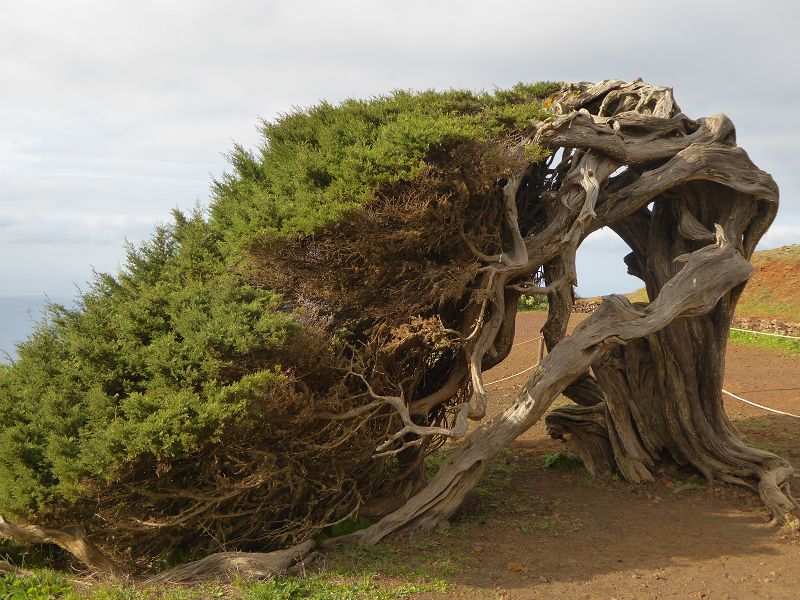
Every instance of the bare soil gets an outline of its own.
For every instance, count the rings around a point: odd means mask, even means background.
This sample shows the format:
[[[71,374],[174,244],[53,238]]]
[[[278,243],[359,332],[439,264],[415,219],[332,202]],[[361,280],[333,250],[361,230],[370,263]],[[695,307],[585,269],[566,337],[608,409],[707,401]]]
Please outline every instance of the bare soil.
[[[387,545],[396,565],[430,559],[430,572],[445,572],[451,585],[444,594],[425,594],[418,597],[505,598],[618,598],[800,598],[800,535],[768,524],[757,495],[738,487],[708,484],[694,473],[673,468],[661,470],[656,484],[633,485],[620,481],[599,481],[589,477],[580,465],[544,469],[544,459],[565,448],[562,443],[549,438],[541,421],[524,435],[492,467],[485,481],[453,520],[451,528],[408,541]],[[800,415],[800,360],[779,350],[732,344],[727,355],[725,389],[758,403]],[[773,414],[726,398],[727,413],[750,444],[776,452],[790,460],[800,473],[800,420]],[[486,374],[486,382],[497,381],[525,369],[536,361],[537,343],[528,341],[538,336],[546,314],[529,312],[519,317],[515,347],[509,359]],[[523,374],[490,386],[492,412],[498,413],[510,403],[528,374]],[[571,326],[587,316],[575,314]]]

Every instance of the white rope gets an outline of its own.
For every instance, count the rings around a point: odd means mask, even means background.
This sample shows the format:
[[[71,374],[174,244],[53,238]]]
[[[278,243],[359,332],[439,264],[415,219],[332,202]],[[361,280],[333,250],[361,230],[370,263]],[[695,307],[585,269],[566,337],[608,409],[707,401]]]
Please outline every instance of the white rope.
[[[723,393],[752,406],[778,414],[800,419],[800,415],[797,415],[775,409],[750,401],[722,388]],[[539,363],[537,363],[523,370],[513,374],[491,382],[485,383],[486,387],[511,379],[528,372],[537,367]],[[779,337],[784,337],[791,338],[794,336],[783,336],[776,334],[768,334],[761,332],[757,332],[732,328],[732,330],[741,331],[752,333],[762,333],[765,335],[773,335]],[[524,344],[541,339],[542,335],[541,336],[512,345],[512,347]]]
[[[800,416],[790,413],[771,408],[745,399],[730,392],[722,388],[722,392],[730,396],[747,404],[778,414],[800,419]]]
[[[538,363],[528,368],[516,373],[500,379],[487,383],[485,383],[485,387],[508,380],[532,370],[533,369],[538,366]]]
[[[518,346],[542,339],[542,335],[534,338],[520,342],[516,343],[512,345],[512,348]]]
[[[540,363],[541,357],[537,363],[530,367],[518,372],[503,378],[489,382],[484,384],[485,387],[511,379],[517,376],[525,373],[530,371],[535,368]],[[512,348],[516,346],[526,344],[535,341],[543,339],[543,336],[540,336],[521,342],[512,345]]]
[[[796,336],[763,332],[744,329],[735,328],[731,328],[731,331],[735,331],[748,333],[782,338],[795,339],[800,340],[800,337]]]

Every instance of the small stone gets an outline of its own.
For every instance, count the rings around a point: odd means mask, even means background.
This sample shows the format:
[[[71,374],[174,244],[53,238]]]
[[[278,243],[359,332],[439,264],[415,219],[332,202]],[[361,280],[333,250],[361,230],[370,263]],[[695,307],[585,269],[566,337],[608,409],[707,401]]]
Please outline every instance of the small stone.
[[[521,572],[525,571],[525,566],[520,563],[515,561],[511,561],[506,564],[506,569],[513,572]]]

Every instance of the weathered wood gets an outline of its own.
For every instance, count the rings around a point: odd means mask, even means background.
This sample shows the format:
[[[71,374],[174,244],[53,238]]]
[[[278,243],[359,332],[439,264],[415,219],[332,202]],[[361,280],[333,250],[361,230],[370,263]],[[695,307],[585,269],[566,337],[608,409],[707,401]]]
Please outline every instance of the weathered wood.
[[[243,552],[225,552],[215,553],[196,561],[170,569],[148,580],[149,583],[193,583],[221,577],[231,577],[237,575],[245,575],[258,578],[267,578],[293,570],[313,560],[313,551],[316,545],[314,541],[310,540],[283,550],[267,553]]]
[[[82,527],[78,526],[62,529],[43,527],[31,524],[13,523],[0,516],[0,537],[12,539],[27,544],[55,544],[74,555],[81,562],[97,572],[105,574],[114,574],[123,573],[122,569],[101,552],[92,541],[88,539]]]
[[[607,296],[598,310],[579,326],[571,336],[565,338],[542,360],[512,406],[467,437],[444,462],[430,484],[398,510],[368,528],[353,534],[348,539],[371,545],[395,531],[412,528],[432,529],[452,515],[486,468],[489,460],[539,419],[563,389],[615,347],[659,331],[678,318],[703,314],[711,310],[723,295],[744,282],[753,274],[752,266],[724,239],[720,245],[712,245],[698,250],[687,257],[685,265],[664,288],[658,298],[646,308],[638,309],[622,296]]]
[[[610,81],[569,88],[552,102],[560,115],[534,125],[533,141],[554,149],[565,148],[561,163],[554,168],[541,198],[547,204],[547,224],[525,238],[529,264],[515,275],[523,279],[543,266],[550,310],[543,334],[551,354],[541,363],[513,406],[465,439],[441,467],[431,484],[384,520],[352,537],[371,544],[392,532],[412,528],[432,528],[455,511],[492,456],[541,417],[557,394],[567,389],[586,407],[557,410],[548,422],[555,433],[571,437],[591,470],[599,474],[619,470],[629,481],[652,481],[652,468],[664,450],[681,464],[691,464],[709,477],[751,486],[748,478],[756,480],[765,503],[777,518],[788,519],[800,508],[789,491],[790,465],[776,456],[747,447],[739,441],[724,414],[720,394],[725,344],[734,304],[751,270],[747,260],[777,211],[778,189],[771,177],[756,167],[736,144],[734,127],[724,114],[694,122],[680,112],[670,89]],[[569,337],[564,337],[571,298],[568,287],[575,282],[575,251],[587,234],[609,225],[632,247],[626,261],[632,273],[644,279],[652,303],[635,307],[614,296]],[[627,166],[621,175],[611,177],[621,165]],[[587,376],[590,366],[598,378]]]

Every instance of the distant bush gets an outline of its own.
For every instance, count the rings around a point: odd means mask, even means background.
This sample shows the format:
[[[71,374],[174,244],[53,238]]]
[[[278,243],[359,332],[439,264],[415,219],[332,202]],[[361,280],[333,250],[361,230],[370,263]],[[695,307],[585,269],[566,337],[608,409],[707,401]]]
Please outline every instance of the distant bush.
[[[545,295],[537,296],[530,296],[524,295],[520,297],[518,305],[518,310],[523,311],[546,311],[549,305]]]

